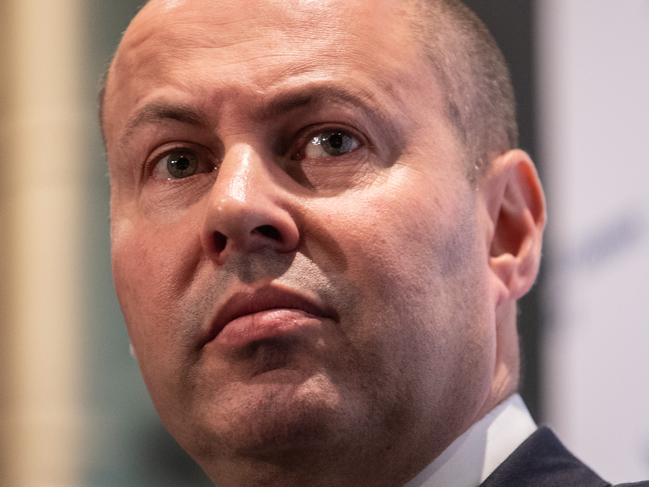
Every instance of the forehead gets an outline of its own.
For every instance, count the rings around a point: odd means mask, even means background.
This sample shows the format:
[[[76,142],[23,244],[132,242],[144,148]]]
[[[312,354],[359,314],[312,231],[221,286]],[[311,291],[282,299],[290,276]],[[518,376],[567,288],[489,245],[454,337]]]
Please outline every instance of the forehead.
[[[422,86],[428,95],[433,94],[430,75],[422,84],[422,70],[428,71],[423,51],[411,30],[410,14],[404,3],[385,0],[250,0],[229,1],[209,0],[152,0],[137,16],[127,30],[111,69],[107,91],[107,132],[114,121],[110,113],[122,114],[162,90],[207,95],[211,92],[218,92],[227,97],[242,93],[264,95],[291,83],[338,80],[363,89],[377,87],[395,97]]]
[[[297,55],[310,51],[326,55],[321,49],[327,47],[337,47],[351,49],[357,53],[388,47],[386,55],[396,53],[411,45],[405,3],[388,0],[185,0],[153,0],[140,12],[127,31],[121,51],[126,52],[135,46],[143,56],[157,54],[161,47],[171,56],[187,49],[218,49],[263,56],[266,50],[291,47],[286,53],[293,52]]]

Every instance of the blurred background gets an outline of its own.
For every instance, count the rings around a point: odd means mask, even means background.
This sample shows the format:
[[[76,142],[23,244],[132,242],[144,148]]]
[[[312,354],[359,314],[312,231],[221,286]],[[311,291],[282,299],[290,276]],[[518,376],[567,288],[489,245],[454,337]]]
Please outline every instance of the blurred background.
[[[108,223],[108,179],[96,114],[98,82],[122,33],[141,2],[133,0],[1,0],[0,5],[0,277],[0,485],[10,487],[206,486],[210,484],[161,427],[128,350],[128,341],[111,283]],[[468,2],[489,25],[509,60],[518,97],[522,146],[534,156],[546,186],[549,208],[549,222],[541,280],[521,306],[520,327],[525,357],[522,391],[537,421],[551,425],[570,448],[609,481],[649,479],[649,265],[649,1],[645,0],[474,0]]]

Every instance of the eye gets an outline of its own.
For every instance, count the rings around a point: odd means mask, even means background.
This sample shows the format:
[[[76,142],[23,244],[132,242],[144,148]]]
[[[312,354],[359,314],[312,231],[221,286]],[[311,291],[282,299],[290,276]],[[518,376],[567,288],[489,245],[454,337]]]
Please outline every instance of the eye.
[[[214,168],[213,164],[198,155],[195,151],[188,149],[177,149],[169,152],[159,158],[155,165],[153,172],[156,179],[170,180],[183,179],[193,176],[197,174],[211,172]]]
[[[354,136],[343,130],[337,129],[335,130],[326,130],[319,133],[312,137],[298,155],[298,159],[314,159],[340,156],[352,152],[361,146],[361,142]]]

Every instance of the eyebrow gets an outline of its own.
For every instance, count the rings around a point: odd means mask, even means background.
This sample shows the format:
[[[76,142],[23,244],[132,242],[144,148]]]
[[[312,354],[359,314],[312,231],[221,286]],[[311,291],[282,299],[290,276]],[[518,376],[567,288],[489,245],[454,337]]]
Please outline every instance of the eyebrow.
[[[369,93],[353,91],[343,87],[324,85],[317,86],[305,86],[293,91],[280,94],[268,103],[259,113],[256,118],[263,120],[268,120],[289,112],[310,107],[320,106],[328,102],[337,102],[351,105],[361,110],[371,118],[378,119],[384,121],[388,118],[378,109],[379,105],[378,101]]]
[[[379,109],[380,104],[370,93],[358,92],[342,87],[326,85],[305,86],[279,94],[255,113],[253,118],[259,121],[268,121],[296,110],[321,106],[329,102],[335,102],[351,105],[360,110],[372,121],[383,126],[390,121],[389,117]],[[146,105],[135,113],[128,121],[120,139],[122,147],[126,144],[138,127],[148,124],[159,124],[169,121],[173,121],[197,127],[208,127],[207,115],[189,105],[156,101]]]
[[[147,124],[156,124],[171,120],[195,126],[200,126],[205,124],[205,116],[188,105],[164,103],[165,102],[153,102],[146,105],[129,119],[123,133],[122,140],[128,139],[139,126]]]

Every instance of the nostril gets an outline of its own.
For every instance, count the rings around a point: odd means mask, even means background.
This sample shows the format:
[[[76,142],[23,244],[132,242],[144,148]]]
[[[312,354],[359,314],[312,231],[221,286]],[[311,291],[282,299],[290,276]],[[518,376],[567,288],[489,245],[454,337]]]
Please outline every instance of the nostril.
[[[213,236],[214,246],[215,251],[219,253],[223,251],[225,248],[227,244],[227,238],[223,233],[219,232],[214,232]]]
[[[274,226],[270,225],[263,225],[256,228],[252,233],[257,233],[269,239],[280,242],[282,241],[282,237],[279,231]]]

